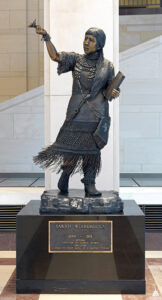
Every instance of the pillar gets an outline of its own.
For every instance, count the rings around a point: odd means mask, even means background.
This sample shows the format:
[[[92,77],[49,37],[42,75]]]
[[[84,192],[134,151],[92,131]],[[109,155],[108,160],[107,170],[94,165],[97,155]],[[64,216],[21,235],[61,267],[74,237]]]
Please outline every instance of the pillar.
[[[83,54],[83,41],[86,30],[91,27],[98,27],[103,29],[107,37],[103,56],[114,63],[116,74],[118,70],[119,38],[119,4],[117,0],[104,0],[100,1],[96,0],[48,0],[44,0],[44,27],[50,35],[52,41],[56,47],[57,51],[72,51]],[[50,60],[45,46],[45,146],[53,143],[65,118],[66,111],[72,88],[72,77],[70,72],[58,76],[57,71],[57,63]],[[119,128],[118,130],[119,123],[118,119],[119,115],[119,109],[118,98],[110,103],[111,126],[108,145],[102,151],[102,168],[100,173],[96,180],[98,189],[107,190],[113,189],[118,191],[119,185]],[[57,183],[59,175],[47,169],[45,178],[46,184],[46,189],[53,189],[57,188]],[[75,174],[71,179],[70,184],[70,188],[83,188],[80,178],[80,174]]]

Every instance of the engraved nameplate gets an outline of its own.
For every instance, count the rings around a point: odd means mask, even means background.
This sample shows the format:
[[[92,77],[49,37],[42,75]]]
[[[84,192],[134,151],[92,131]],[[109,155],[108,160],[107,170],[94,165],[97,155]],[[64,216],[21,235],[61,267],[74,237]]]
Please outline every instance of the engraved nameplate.
[[[49,253],[108,253],[113,253],[113,245],[112,236],[113,234],[112,221],[49,221]]]

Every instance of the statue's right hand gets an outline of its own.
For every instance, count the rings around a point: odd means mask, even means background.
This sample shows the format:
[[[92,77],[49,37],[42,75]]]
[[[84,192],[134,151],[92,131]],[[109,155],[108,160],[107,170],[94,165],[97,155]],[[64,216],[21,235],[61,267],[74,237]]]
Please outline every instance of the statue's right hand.
[[[36,28],[36,33],[41,35],[45,35],[47,33],[45,29],[44,31],[43,27],[42,29],[41,26],[37,25]]]

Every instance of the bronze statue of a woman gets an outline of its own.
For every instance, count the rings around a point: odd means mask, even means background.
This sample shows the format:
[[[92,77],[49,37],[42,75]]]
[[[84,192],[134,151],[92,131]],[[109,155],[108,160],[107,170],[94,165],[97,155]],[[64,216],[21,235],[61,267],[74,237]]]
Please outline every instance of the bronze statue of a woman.
[[[101,161],[100,150],[95,138],[95,133],[98,129],[100,121],[105,117],[110,121],[108,110],[108,102],[105,96],[105,92],[107,88],[111,83],[114,77],[114,68],[112,63],[103,57],[103,48],[105,44],[106,37],[103,29],[91,28],[86,31],[83,46],[85,54],[81,55],[73,52],[58,52],[50,40],[49,34],[36,23],[30,27],[36,27],[36,33],[41,35],[46,44],[50,58],[58,63],[58,68],[57,70],[59,75],[68,71],[72,71],[73,80],[72,95],[69,102],[65,120],[54,143],[41,151],[34,159],[35,163],[39,164],[43,167],[48,167],[52,166],[57,167],[57,171],[62,171],[58,184],[58,188],[62,194],[68,193],[68,189],[69,177],[76,172],[81,171],[84,175],[82,182],[84,184],[86,197],[92,197],[101,196],[101,192],[96,189],[95,184],[96,175],[99,173]],[[119,96],[119,91],[113,88],[110,100]]]

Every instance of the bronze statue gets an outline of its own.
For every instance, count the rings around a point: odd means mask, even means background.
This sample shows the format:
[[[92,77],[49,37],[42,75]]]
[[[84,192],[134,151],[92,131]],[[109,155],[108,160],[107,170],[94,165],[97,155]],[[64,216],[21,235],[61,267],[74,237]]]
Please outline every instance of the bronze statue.
[[[50,58],[58,63],[58,68],[57,70],[59,75],[72,70],[73,82],[72,95],[70,99],[64,124],[62,126],[54,143],[41,151],[34,159],[35,163],[39,164],[43,167],[47,167],[54,166],[58,171],[62,171],[58,184],[58,188],[62,194],[68,193],[68,189],[69,177],[76,172],[81,171],[84,175],[82,182],[84,184],[86,197],[94,197],[101,196],[101,192],[96,189],[95,184],[95,179],[100,170],[101,158],[100,151],[107,142],[110,123],[109,110],[109,105],[106,96],[106,91],[114,78],[114,68],[111,62],[104,58],[103,53],[103,48],[105,44],[106,37],[104,31],[98,28],[91,28],[86,31],[83,46],[85,54],[81,55],[73,52],[58,52],[52,43],[49,34],[34,21],[29,27],[35,27],[36,33],[42,35],[42,39],[45,41]],[[109,101],[119,96],[119,90],[113,88],[111,92],[111,97],[109,97]]]

